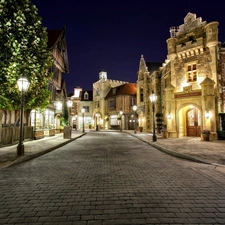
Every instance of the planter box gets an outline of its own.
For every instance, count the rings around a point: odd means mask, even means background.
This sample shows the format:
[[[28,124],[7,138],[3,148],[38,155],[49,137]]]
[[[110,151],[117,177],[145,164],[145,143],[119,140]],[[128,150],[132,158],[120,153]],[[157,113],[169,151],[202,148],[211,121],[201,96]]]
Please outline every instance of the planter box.
[[[70,126],[66,126],[64,127],[63,138],[66,139],[70,139],[71,137],[71,127]]]
[[[205,141],[209,141],[210,139],[210,134],[201,134],[202,140]]]
[[[162,138],[168,138],[168,132],[166,131],[162,131]]]
[[[50,137],[51,136],[55,136],[55,129],[50,129],[48,130],[44,130],[44,136]]]
[[[39,131],[34,131],[34,139],[36,140],[44,138],[44,130],[37,130]]]

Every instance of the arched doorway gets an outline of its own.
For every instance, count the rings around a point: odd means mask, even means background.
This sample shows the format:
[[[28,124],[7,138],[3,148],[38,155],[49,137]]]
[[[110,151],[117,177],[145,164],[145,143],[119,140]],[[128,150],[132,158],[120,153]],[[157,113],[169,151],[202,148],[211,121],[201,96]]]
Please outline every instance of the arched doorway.
[[[178,137],[189,136],[197,137],[201,136],[201,130],[202,118],[201,114],[202,114],[201,108],[194,104],[184,104],[186,105],[182,105],[178,108],[177,115],[177,123]]]
[[[200,136],[201,126],[201,114],[200,110],[196,107],[193,106],[189,108],[186,113],[186,122],[187,136],[196,136],[194,137]]]

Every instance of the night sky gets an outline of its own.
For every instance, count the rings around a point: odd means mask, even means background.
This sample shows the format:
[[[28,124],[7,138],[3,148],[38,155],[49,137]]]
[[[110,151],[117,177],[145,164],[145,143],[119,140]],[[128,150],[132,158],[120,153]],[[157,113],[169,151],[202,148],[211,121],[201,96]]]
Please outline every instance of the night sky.
[[[166,1],[134,1],[119,1],[109,1],[61,0],[32,0],[39,10],[39,14],[42,18],[42,25],[50,29],[61,29],[65,24],[69,64],[69,73],[62,76],[66,80],[67,94],[71,94],[76,86],[80,86],[85,90],[92,90],[92,84],[97,81],[99,77],[99,73],[102,69],[107,72],[108,79],[136,82],[140,58],[142,54],[146,61],[159,62],[164,62],[167,57],[167,46],[166,41],[170,36],[169,29],[173,26],[178,26],[184,23],[184,18],[188,12],[194,13],[197,17],[201,17],[203,21],[211,22],[215,21],[219,21],[219,42],[225,42],[225,2],[220,0],[214,0],[209,3],[204,0],[191,0],[177,4]]]

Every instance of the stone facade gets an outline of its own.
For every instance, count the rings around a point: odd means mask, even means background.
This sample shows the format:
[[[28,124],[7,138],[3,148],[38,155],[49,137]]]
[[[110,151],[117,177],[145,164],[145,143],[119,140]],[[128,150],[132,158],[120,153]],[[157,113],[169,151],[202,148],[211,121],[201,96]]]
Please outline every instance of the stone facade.
[[[167,49],[168,53],[167,58],[159,67],[152,71],[150,66],[155,63],[147,63],[141,56],[137,86],[137,98],[139,119],[142,118],[144,129],[148,132],[153,132],[152,106],[148,96],[153,92],[158,96],[156,103],[156,113],[162,114],[162,124],[167,126],[169,137],[196,136],[201,136],[201,131],[206,129],[211,131],[211,139],[217,139],[217,130],[220,130],[219,112],[224,112],[224,51],[221,47],[218,41],[218,22],[207,23],[200,18],[196,18],[196,14],[188,13],[184,19],[184,23],[178,27],[172,27],[170,30],[170,37],[167,41]]]
[[[93,118],[96,118],[96,115],[98,115],[99,126],[102,128],[108,128],[108,124],[106,120],[107,116],[109,116],[105,113],[106,105],[105,98],[110,90],[112,88],[117,87],[126,83],[129,83],[124,81],[112,80],[107,78],[107,72],[103,71],[102,70],[99,74],[99,79],[97,82],[93,83],[93,113]]]

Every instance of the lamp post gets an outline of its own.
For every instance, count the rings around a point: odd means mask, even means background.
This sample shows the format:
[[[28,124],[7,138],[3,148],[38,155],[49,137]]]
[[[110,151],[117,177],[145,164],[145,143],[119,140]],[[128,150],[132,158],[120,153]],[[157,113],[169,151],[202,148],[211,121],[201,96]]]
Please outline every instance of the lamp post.
[[[74,118],[75,118],[75,122],[74,126],[76,127],[74,127],[76,131],[77,129],[77,115],[75,115]]]
[[[72,107],[73,103],[73,101],[69,99],[67,101],[67,105],[69,110],[67,111],[69,112],[68,119],[68,124],[70,127],[70,108]]]
[[[120,131],[122,131],[122,119],[123,111],[121,110],[120,112],[121,118]]]
[[[133,106],[134,116],[134,134],[136,134],[136,116],[137,106],[135,105]]]
[[[155,142],[157,141],[157,138],[155,132],[155,103],[157,99],[157,97],[152,90],[152,93],[149,98],[150,98],[150,100],[152,104],[153,119],[153,134],[152,141]]]
[[[26,93],[28,89],[30,84],[28,80],[24,77],[22,77],[18,79],[17,84],[19,89],[21,93],[21,98],[20,115],[20,120],[19,137],[19,142],[17,148],[17,156],[21,156],[24,155],[24,150],[23,137],[24,139],[23,130],[23,125],[24,107],[24,93]]]
[[[83,134],[85,132],[84,127],[84,115],[85,109],[83,107],[81,111],[82,112],[83,122]]]
[[[98,115],[100,114],[97,113],[95,114],[96,118],[96,131],[98,131],[98,123],[97,125],[98,119]]]

